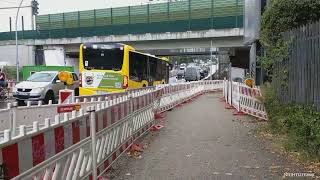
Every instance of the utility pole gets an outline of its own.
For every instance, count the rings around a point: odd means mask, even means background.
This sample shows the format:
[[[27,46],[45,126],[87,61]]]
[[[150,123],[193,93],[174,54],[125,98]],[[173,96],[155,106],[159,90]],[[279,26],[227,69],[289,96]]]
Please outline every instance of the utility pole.
[[[19,55],[18,48],[18,34],[17,27],[18,21],[18,17],[21,5],[22,5],[23,1],[24,0],[21,0],[21,1],[17,10],[15,22],[15,36],[16,52],[16,81],[19,81],[19,60],[18,53]]]

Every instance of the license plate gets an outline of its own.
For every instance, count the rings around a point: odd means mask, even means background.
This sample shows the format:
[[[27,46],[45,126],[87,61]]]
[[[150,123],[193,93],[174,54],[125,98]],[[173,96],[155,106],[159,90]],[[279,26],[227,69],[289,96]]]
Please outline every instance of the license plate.
[[[30,94],[27,92],[19,92],[19,95],[28,96]]]

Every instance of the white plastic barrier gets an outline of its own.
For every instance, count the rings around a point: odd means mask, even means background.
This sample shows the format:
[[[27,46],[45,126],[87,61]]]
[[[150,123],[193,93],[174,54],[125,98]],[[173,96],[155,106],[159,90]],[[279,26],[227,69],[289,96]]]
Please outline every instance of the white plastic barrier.
[[[28,129],[31,129],[33,121],[38,121],[40,125],[44,125],[44,119],[49,118],[53,119],[57,114],[57,108],[62,104],[54,104],[50,103],[44,106],[40,100],[37,105],[33,105],[29,101],[26,106],[16,107],[18,106],[10,106],[6,109],[0,110],[0,131],[7,129],[11,129],[13,133],[14,131],[12,130],[21,125],[26,125]],[[118,99],[122,97],[128,97],[129,95],[133,97],[148,93],[155,89],[154,87],[150,88],[145,88],[128,90],[127,92],[121,93],[112,93],[103,95],[83,96],[75,98],[76,102],[72,104],[68,103],[68,105],[72,105],[79,104],[81,108],[86,109],[87,107],[101,103],[103,101],[109,100]],[[60,114],[61,118],[65,116],[65,114]],[[0,133],[0,139],[4,136]],[[72,113],[66,113],[70,116]]]
[[[215,80],[211,81],[202,81],[190,83],[184,83],[173,85],[167,85],[162,88],[162,97],[160,102],[160,106],[158,110],[158,113],[160,113],[171,109],[178,105],[195,97],[205,92],[215,91],[224,89],[223,88],[223,81],[218,80]]]
[[[268,119],[264,104],[257,99],[256,97],[261,95],[260,89],[257,87],[251,88],[242,83],[230,82],[229,80],[225,85],[224,89],[227,89],[228,95],[227,93],[226,102],[227,103],[237,109],[238,112],[241,112],[266,120]]]
[[[240,112],[240,83],[238,82],[232,82],[232,105],[235,109],[236,108],[237,111]]]
[[[62,120],[58,115],[54,121],[46,118],[44,127],[41,128],[37,122],[34,123],[31,132],[26,133],[26,126],[19,126],[19,133],[13,137],[9,129],[4,132],[4,139],[0,145],[1,164],[8,170],[6,175],[8,178],[21,179],[88,179],[101,175],[124,151],[132,142],[153,125],[154,115],[154,105],[161,97],[160,90],[142,95],[134,97],[126,98],[121,97],[119,101],[115,100],[102,102],[94,106],[90,107],[85,114],[82,109],[78,112],[73,112],[71,117],[66,116]]]

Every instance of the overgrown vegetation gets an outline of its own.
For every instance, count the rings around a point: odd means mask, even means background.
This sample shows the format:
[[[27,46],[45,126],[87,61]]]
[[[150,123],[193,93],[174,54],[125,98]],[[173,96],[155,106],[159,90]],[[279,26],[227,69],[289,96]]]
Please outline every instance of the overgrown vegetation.
[[[276,79],[281,82],[277,87],[267,84],[262,87],[266,109],[268,113],[269,119],[268,123],[270,131],[276,134],[285,135],[287,139],[285,145],[287,149],[300,152],[310,158],[320,160],[320,113],[313,106],[299,105],[293,102],[289,103],[279,101],[276,96],[275,89],[283,91],[285,88],[288,82],[287,76],[289,72],[286,66],[281,67],[281,71],[276,74],[273,74],[274,64],[288,59],[288,46],[290,43],[290,38],[284,39],[283,33],[304,25],[320,20],[320,0],[271,0],[270,4],[265,11],[262,17],[262,22],[261,37],[260,41],[263,47],[266,51],[266,56],[260,58],[261,63],[266,72],[269,77],[268,80]]]
[[[272,133],[277,134],[283,135],[287,136],[286,141],[284,145],[287,150],[294,151],[302,152],[303,155],[309,159],[316,160],[320,160],[320,113],[313,107],[307,107],[295,104],[285,104],[279,101],[275,96],[274,90],[270,87],[272,86],[266,84],[262,87],[265,103],[269,118],[268,125]]]
[[[271,0],[270,5],[266,9],[262,17],[261,32],[261,36],[260,41],[262,45],[266,51],[266,56],[261,57],[261,63],[263,67],[266,71],[268,76],[272,76],[272,72],[274,65],[275,61],[281,61],[288,56],[288,42],[284,40],[282,33],[306,24],[320,20],[320,0]]]
[[[2,68],[4,72],[6,75],[7,80],[16,80],[16,67],[14,66],[5,66]],[[22,79],[22,72],[20,68],[19,72],[20,70],[19,75],[19,79]]]

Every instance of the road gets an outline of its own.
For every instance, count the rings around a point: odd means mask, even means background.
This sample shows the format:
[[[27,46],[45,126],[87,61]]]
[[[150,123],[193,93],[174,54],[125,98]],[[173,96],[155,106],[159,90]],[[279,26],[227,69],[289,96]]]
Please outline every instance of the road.
[[[156,133],[150,133],[141,139],[141,144],[147,144],[146,148],[140,158],[133,158],[126,155],[120,159],[106,177],[117,180],[127,179],[132,180],[185,180],[192,179],[196,180],[223,179],[271,179],[280,179],[286,171],[295,172],[304,172],[284,158],[267,149],[266,142],[254,136],[253,130],[256,128],[257,124],[248,122],[253,119],[248,117],[244,117],[237,119],[232,115],[232,111],[224,109],[224,104],[217,99],[222,94],[207,94],[199,98],[192,103],[187,104],[168,113],[162,124],[165,127]]]

